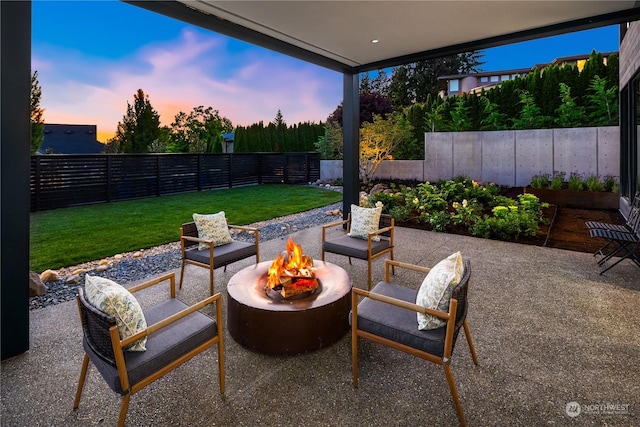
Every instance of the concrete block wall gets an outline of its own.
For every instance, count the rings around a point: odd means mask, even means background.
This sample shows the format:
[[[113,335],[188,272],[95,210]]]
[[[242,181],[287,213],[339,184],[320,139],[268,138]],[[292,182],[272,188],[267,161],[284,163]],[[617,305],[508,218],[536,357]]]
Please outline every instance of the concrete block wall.
[[[425,160],[401,160],[383,161],[374,175],[375,179],[394,179],[428,181],[452,178],[463,175],[482,182],[491,182],[508,187],[529,185],[533,176],[546,173],[552,175],[555,171],[564,172],[568,175],[573,172],[583,175],[614,176],[619,177],[620,163],[619,141],[620,137],[618,126],[604,127],[506,131],[487,131],[454,133],[450,132],[425,133]],[[342,160],[321,160],[321,180],[342,178]]]

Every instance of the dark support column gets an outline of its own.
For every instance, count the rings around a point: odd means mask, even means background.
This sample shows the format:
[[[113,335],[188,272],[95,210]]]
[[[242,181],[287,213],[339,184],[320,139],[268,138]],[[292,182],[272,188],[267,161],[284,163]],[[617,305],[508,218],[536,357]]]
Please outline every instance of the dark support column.
[[[0,177],[1,257],[0,265],[1,341],[0,359],[4,359],[23,353],[29,349],[29,293],[28,289],[29,271],[30,157],[30,103],[31,67],[31,1],[1,1],[0,6],[0,42],[1,46],[0,57],[1,70],[0,75],[1,128],[0,133]]]
[[[343,217],[346,219],[352,203],[358,205],[359,201],[359,90],[359,75],[344,73],[343,104]]]

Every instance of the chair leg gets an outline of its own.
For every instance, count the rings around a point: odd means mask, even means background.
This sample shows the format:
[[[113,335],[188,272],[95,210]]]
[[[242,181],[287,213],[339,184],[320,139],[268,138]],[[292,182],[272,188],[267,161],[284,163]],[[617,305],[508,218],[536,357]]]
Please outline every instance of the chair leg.
[[[78,409],[79,405],[83,388],[85,381],[88,368],[89,360],[89,356],[85,353],[82,365],[81,372],[80,376],[77,390],[73,409]]]
[[[210,295],[213,296],[214,294],[214,270],[213,266],[210,266]]]
[[[444,364],[443,366],[451,392],[452,398],[456,407],[457,412],[459,420],[461,426],[465,427],[467,426],[462,407],[459,398],[453,377],[449,364]]]
[[[464,333],[465,331],[465,336],[469,346],[473,361],[475,365],[479,364],[471,336],[467,320],[465,319],[463,323]]]
[[[368,286],[367,290],[369,291],[371,290],[372,276],[372,271],[371,273],[372,266],[372,262],[370,257],[368,260],[368,279],[367,286]]]
[[[180,290],[182,287],[184,274],[186,262],[185,264],[184,260],[182,261],[180,277],[179,288]]]
[[[353,383],[353,387],[358,389],[358,339],[357,335],[352,335],[352,367]]]
[[[124,427],[125,425],[125,421],[128,409],[131,393],[128,393],[123,396],[121,406],[118,422],[118,427]]]

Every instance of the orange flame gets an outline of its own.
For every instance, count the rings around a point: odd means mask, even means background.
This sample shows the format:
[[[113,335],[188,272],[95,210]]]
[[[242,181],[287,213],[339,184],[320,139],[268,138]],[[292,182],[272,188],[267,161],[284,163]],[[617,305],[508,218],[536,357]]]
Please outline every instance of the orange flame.
[[[313,263],[313,259],[307,255],[303,255],[301,246],[296,244],[293,239],[289,238],[286,245],[286,250],[276,257],[268,271],[268,276],[267,287],[272,289],[281,284],[281,276],[296,277],[306,277],[311,278],[315,277]]]

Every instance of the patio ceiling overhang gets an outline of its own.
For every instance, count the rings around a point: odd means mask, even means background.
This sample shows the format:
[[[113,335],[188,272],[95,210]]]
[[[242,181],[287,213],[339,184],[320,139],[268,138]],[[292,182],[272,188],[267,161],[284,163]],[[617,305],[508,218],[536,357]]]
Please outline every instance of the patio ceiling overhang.
[[[598,27],[632,21],[640,19],[640,1],[440,1],[233,1],[188,0],[184,1],[126,1],[132,4],[225,35],[341,72],[356,73],[385,68],[427,59]]]

